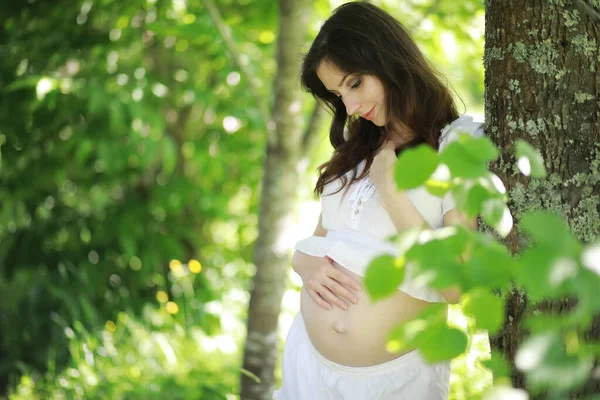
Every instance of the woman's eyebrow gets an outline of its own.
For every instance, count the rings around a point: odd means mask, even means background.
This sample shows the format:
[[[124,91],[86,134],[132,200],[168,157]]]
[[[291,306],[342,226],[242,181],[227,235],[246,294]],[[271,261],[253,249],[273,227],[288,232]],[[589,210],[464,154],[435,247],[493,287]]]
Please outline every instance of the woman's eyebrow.
[[[338,86],[339,87],[341,87],[346,79],[347,79],[348,76],[352,74],[348,73],[345,75],[344,75]]]
[[[346,73],[342,78],[342,79],[339,84],[338,87],[341,87],[345,81],[351,74],[352,73]],[[331,92],[336,92],[337,94],[337,91],[332,89],[326,89]]]

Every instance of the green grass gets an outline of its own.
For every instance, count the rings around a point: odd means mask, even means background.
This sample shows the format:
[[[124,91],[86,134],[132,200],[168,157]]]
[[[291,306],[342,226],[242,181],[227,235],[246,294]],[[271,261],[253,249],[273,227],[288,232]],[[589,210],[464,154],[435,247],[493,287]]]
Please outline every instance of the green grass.
[[[70,351],[72,355],[71,366],[55,375],[51,361],[46,376],[23,375],[18,385],[9,395],[9,400],[109,399],[114,400],[124,399],[139,400],[162,399],[199,399],[214,400],[221,399],[232,400],[238,398],[238,368],[240,351],[237,345],[223,336],[209,337],[201,330],[193,327],[186,330],[163,308],[158,309],[148,306],[140,320],[134,320],[124,313],[119,314],[116,322],[109,321],[103,331],[93,335],[81,327],[67,332],[70,339]]]

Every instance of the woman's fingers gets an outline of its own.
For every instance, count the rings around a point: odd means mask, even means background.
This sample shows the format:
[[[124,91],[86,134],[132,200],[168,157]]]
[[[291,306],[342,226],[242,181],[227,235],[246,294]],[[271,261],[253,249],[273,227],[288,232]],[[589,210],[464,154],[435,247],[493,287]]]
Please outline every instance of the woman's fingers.
[[[323,298],[328,302],[337,306],[341,309],[346,311],[348,307],[346,303],[339,297],[328,288],[324,286],[323,291],[320,293]]]
[[[314,301],[319,305],[324,308],[328,310],[332,309],[332,305],[325,301],[317,291],[311,289],[310,291],[309,289],[309,294]]]
[[[304,284],[315,303],[324,308],[330,310],[334,305],[343,310],[348,310],[348,305],[344,300],[351,304],[356,304],[358,301],[358,296],[354,295],[350,289],[361,290],[360,283],[334,266],[335,261],[326,256],[327,264],[322,266],[311,275],[303,277]]]
[[[329,276],[338,282],[358,291],[362,289],[358,281],[354,279],[338,269],[335,269]]]
[[[346,287],[342,285],[337,281],[331,277],[329,284],[328,282],[328,287],[332,293],[339,297],[342,297],[346,299],[350,302],[356,304],[358,300],[358,297],[352,294]]]

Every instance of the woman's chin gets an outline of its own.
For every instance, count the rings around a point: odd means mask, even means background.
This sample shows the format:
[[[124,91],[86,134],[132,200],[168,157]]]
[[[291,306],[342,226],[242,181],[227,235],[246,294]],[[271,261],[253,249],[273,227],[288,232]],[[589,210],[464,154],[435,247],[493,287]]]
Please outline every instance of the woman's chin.
[[[381,115],[378,115],[372,120],[373,124],[374,124],[379,127],[383,127],[386,125],[386,121],[382,120],[384,119],[379,116]]]
[[[373,124],[379,127],[384,127],[385,125],[385,123],[376,119],[375,119],[371,121]]]

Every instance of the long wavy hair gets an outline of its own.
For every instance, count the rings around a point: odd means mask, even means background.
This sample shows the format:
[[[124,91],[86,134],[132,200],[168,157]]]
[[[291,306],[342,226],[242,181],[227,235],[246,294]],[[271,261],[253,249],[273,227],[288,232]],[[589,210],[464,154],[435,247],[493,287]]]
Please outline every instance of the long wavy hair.
[[[342,178],[342,185],[336,193],[367,174],[376,153],[386,138],[385,130],[366,119],[348,115],[342,99],[328,91],[317,75],[317,69],[323,61],[346,73],[375,76],[383,83],[386,99],[387,121],[394,121],[412,134],[412,139],[396,149],[396,153],[425,142],[437,150],[439,137],[443,127],[458,118],[459,114],[445,77],[428,62],[403,25],[389,14],[376,6],[365,2],[351,2],[338,7],[322,26],[309,50],[304,56],[301,71],[301,84],[304,90],[310,93],[333,113],[329,136],[334,152],[331,159],[318,167],[319,176],[314,191],[316,195],[321,195],[325,186],[338,178]],[[359,177],[355,168],[362,160],[366,160],[365,167]],[[354,169],[349,183],[344,174]],[[346,138],[344,132],[347,127]]]

